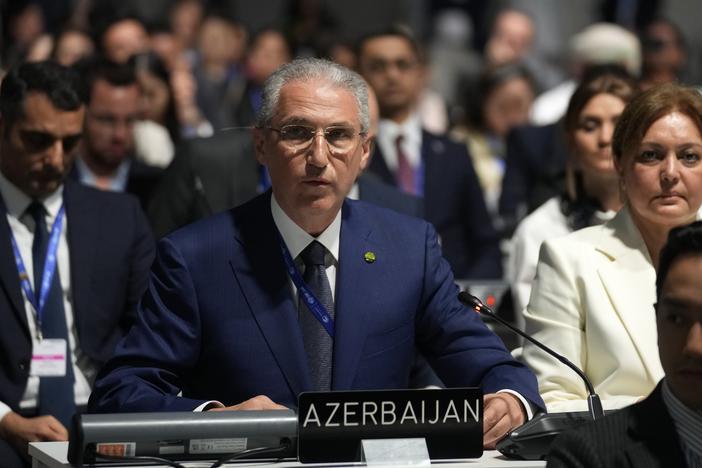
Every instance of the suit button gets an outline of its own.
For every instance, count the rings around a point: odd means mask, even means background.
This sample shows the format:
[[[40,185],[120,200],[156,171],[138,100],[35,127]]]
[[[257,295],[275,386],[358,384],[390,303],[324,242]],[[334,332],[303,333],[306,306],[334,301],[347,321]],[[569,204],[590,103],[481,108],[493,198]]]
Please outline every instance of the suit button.
[[[20,362],[18,365],[19,370],[23,372],[27,370],[27,363],[25,362]]]

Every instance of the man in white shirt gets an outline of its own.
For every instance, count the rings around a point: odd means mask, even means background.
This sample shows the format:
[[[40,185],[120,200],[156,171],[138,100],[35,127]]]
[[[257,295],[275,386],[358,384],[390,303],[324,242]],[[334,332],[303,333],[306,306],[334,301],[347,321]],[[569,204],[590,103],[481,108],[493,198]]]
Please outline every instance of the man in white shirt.
[[[393,28],[363,38],[358,46],[359,71],[374,90],[378,99],[381,119],[377,136],[377,144],[368,169],[386,182],[424,199],[425,219],[435,226],[439,234],[443,253],[457,276],[461,278],[501,278],[501,257],[498,244],[498,236],[491,223],[479,183],[469,155],[464,145],[451,140],[444,135],[433,134],[423,129],[417,106],[425,82],[423,66],[419,46],[408,32],[401,28]]]
[[[95,374],[134,319],[134,307],[146,284],[146,278],[153,256],[153,241],[137,201],[124,195],[103,193],[65,180],[82,133],[84,110],[79,77],[69,69],[51,62],[23,64],[4,78],[0,92],[0,315],[3,325],[0,330],[0,462],[3,467],[22,466],[28,441],[66,440],[72,414],[86,405]]]

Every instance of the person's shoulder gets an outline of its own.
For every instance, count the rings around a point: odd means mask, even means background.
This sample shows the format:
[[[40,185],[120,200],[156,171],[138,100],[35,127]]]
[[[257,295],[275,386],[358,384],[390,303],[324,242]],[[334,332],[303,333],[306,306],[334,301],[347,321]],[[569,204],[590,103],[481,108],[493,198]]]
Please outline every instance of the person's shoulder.
[[[399,235],[408,229],[414,232],[424,232],[430,225],[428,222],[420,218],[399,212],[392,209],[379,206],[375,204],[359,200],[346,199],[344,217],[346,221],[362,223],[385,230],[393,231],[397,231]]]
[[[132,210],[135,206],[139,206],[139,202],[136,196],[129,193],[104,190],[88,186],[76,181],[66,180],[64,184],[64,197],[70,202],[74,200],[84,202],[88,202],[106,210],[113,209],[127,209]]]
[[[164,237],[176,242],[188,242],[193,239],[206,238],[210,240],[221,239],[230,239],[240,230],[243,225],[260,222],[265,213],[270,213],[270,197],[269,193],[264,193],[234,208],[216,213],[179,228]]]
[[[606,224],[586,227],[569,233],[563,236],[557,237],[544,242],[554,248],[570,249],[577,248],[593,248],[600,244],[603,238],[611,237],[611,227]]]
[[[187,153],[201,155],[199,154],[207,155],[214,152],[215,156],[220,156],[223,151],[228,151],[228,154],[239,154],[243,152],[238,149],[253,145],[253,137],[250,129],[240,128],[217,132],[209,137],[189,139],[185,147]]]
[[[464,143],[454,138],[449,134],[432,132],[426,129],[422,129],[423,140],[425,138],[425,146],[433,153],[444,153],[448,154],[467,153],[466,147]]]
[[[600,419],[591,422],[572,430],[567,431],[556,438],[552,445],[552,449],[547,457],[549,464],[554,460],[574,456],[583,461],[593,457],[601,461],[612,459],[618,453],[627,447],[629,425],[631,413],[631,408],[626,408],[607,415]]]
[[[561,196],[556,196],[549,199],[526,217],[520,222],[515,231],[515,237],[527,236],[535,230],[546,231],[553,237],[568,234],[570,231],[567,225],[567,221],[561,210]]]

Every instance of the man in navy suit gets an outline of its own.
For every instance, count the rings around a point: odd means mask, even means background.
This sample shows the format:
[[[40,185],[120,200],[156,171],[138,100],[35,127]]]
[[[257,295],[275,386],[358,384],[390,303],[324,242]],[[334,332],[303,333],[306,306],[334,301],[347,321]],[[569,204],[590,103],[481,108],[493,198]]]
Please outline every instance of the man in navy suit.
[[[273,189],[238,207],[181,229],[160,240],[151,283],[141,302],[137,322],[99,376],[89,406],[97,412],[275,408],[296,406],[298,394],[302,391],[397,388],[407,387],[416,348],[420,350],[448,386],[481,385],[485,393],[485,446],[490,447],[510,429],[524,422],[533,408],[543,408],[532,372],[512,359],[498,338],[484,326],[478,315],[461,306],[449,266],[441,256],[434,227],[424,221],[346,197],[369,155],[367,87],[358,74],[324,60],[302,59],[283,66],[268,79],[263,90],[263,104],[253,136],[257,160],[269,170]]]
[[[385,31],[365,37],[358,45],[359,71],[374,90],[378,98],[381,120],[379,126],[375,153],[369,164],[369,171],[378,175],[381,179],[406,191],[424,198],[425,219],[436,227],[444,255],[458,278],[501,278],[501,258],[498,234],[492,225],[471,159],[464,145],[453,141],[443,135],[435,135],[423,129],[420,117],[416,110],[425,81],[419,46],[411,35],[403,28],[391,28]]]
[[[106,193],[65,180],[82,132],[85,108],[79,90],[79,77],[60,65],[45,62],[23,65],[5,76],[0,92],[0,319],[0,463],[4,467],[23,466],[28,441],[65,440],[72,412],[86,405],[95,375],[134,320],[137,301],[147,286],[147,277],[154,253],[154,246],[148,225],[136,199],[122,194]],[[40,366],[46,355],[61,366]]]

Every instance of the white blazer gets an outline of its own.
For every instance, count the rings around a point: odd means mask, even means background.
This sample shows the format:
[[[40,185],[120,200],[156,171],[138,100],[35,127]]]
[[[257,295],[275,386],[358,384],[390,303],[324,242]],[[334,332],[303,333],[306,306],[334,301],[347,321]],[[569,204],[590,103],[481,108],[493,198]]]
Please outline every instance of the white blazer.
[[[644,242],[626,207],[604,225],[586,228],[560,238],[545,241],[541,248],[535,280],[525,313],[526,332],[567,357],[584,371],[592,382],[606,409],[620,408],[631,404],[650,393],[664,374],[659,358],[654,306],[656,273]],[[571,370],[533,345],[525,343],[522,358],[537,375],[540,391],[549,411],[586,411],[587,390],[581,379]]]

